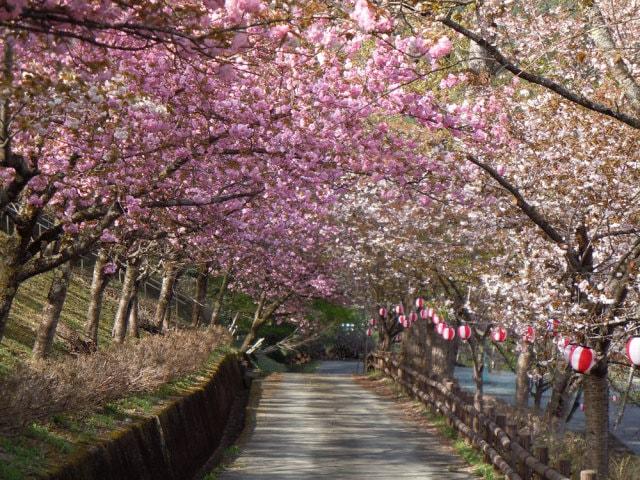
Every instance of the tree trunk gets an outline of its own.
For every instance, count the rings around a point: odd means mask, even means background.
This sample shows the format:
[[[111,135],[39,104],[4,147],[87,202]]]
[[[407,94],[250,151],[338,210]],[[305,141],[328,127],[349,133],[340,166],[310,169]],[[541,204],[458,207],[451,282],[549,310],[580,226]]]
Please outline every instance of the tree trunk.
[[[217,325],[219,321],[219,315],[221,311],[222,305],[226,291],[228,287],[229,279],[229,272],[225,271],[222,278],[222,282],[219,291],[217,292],[213,302],[212,311],[210,319],[210,325]]]
[[[456,336],[453,340],[449,341],[445,340],[446,356],[447,360],[446,367],[444,370],[444,374],[445,378],[450,379],[454,379],[455,369],[457,361],[460,342],[459,338]]]
[[[486,81],[489,82],[489,77],[495,75],[499,70],[499,66],[488,52],[484,48],[470,40],[469,46],[468,67],[477,74],[486,76]],[[488,25],[492,19],[485,18],[483,10],[483,2],[476,2],[475,9],[476,27],[484,38],[487,38],[491,41],[495,40],[495,36],[489,33]]]
[[[161,291],[157,305],[154,320],[156,326],[164,332],[166,326],[165,321],[167,309],[169,308],[177,275],[177,267],[175,262],[166,262],[163,277]]]
[[[455,360],[457,352],[457,342],[444,340],[434,329],[431,329],[431,357],[432,373],[441,379],[449,379],[453,378],[455,366]]]
[[[428,362],[425,354],[425,341],[427,324],[423,321],[418,321],[411,326],[406,332],[402,342],[400,358],[401,363],[423,374],[427,374]]]
[[[103,272],[108,260],[108,256],[106,251],[101,249],[98,254],[94,268],[90,294],[90,301],[88,309],[85,327],[85,335],[96,349],[98,345],[98,331],[104,291],[111,277]]]
[[[380,351],[384,352],[388,352],[390,350],[391,342],[391,337],[389,333],[383,328],[382,330],[381,328],[381,340],[379,345]]]
[[[52,349],[54,337],[66,296],[71,275],[71,263],[67,262],[57,269],[54,273],[46,301],[41,314],[40,324],[37,332],[32,354],[34,359],[43,359],[49,355]]]
[[[484,338],[480,338],[476,339],[471,339],[472,352],[473,366],[473,378],[475,387],[474,398],[474,408],[479,411],[483,411],[483,388],[484,384],[483,380],[484,364],[484,352],[485,348],[484,343]]]
[[[192,326],[199,326],[203,321],[203,317],[204,303],[206,298],[206,294],[208,279],[208,267],[204,266],[199,269],[196,280],[194,302],[192,307],[191,322]]]
[[[129,309],[139,271],[138,262],[136,261],[129,261],[127,267],[122,287],[122,289],[112,331],[112,335],[115,342],[119,343],[123,343],[125,339],[128,323]]]
[[[528,372],[530,368],[532,360],[532,350],[528,342],[522,341],[520,346],[522,350],[518,356],[516,367],[516,383],[515,404],[517,408],[525,409],[528,407],[529,391],[529,381]]]
[[[609,445],[609,422],[607,364],[605,358],[591,374],[584,376],[584,386],[586,443],[589,447],[590,455],[587,455],[587,467],[598,471],[598,480],[604,480],[608,479]]]
[[[137,284],[135,285],[129,307],[129,334],[135,338],[139,338],[140,336],[139,332],[140,328],[139,323],[139,314],[138,293],[139,285]]]
[[[2,340],[8,320],[11,307],[19,285],[17,277],[20,266],[20,257],[18,248],[15,244],[17,240],[0,232],[0,252],[3,252],[0,256],[0,341]]]
[[[625,95],[635,113],[640,113],[640,86],[636,81],[632,73],[627,66],[622,55],[622,50],[617,48],[610,30],[600,9],[597,1],[593,1],[591,7],[593,28],[589,29],[590,35],[595,44],[602,53],[606,59],[613,77],[623,90]]]
[[[566,392],[569,387],[569,382],[573,372],[569,366],[565,366],[563,370],[557,372],[554,377],[552,386],[551,397],[547,405],[545,415],[546,421],[551,427],[553,431],[562,431],[564,426],[560,421],[564,416],[567,406]]]
[[[242,345],[240,349],[241,352],[246,352],[253,343],[257,334],[258,329],[262,326],[266,320],[262,315],[266,298],[266,292],[262,292],[260,296],[259,301],[254,314],[254,318],[251,326],[249,331],[246,335]]]
[[[172,310],[170,307],[171,297],[169,299],[169,305],[165,310],[162,322],[162,328],[161,330],[163,333],[168,331],[170,328],[170,324],[171,320]],[[173,296],[172,293],[171,296]]]
[[[424,346],[425,350],[423,354],[424,354],[426,365],[426,370],[425,375],[433,374],[433,346],[436,333],[435,331],[435,327],[431,321],[432,320],[425,320],[426,327],[425,330]]]
[[[242,345],[240,349],[241,352],[245,352],[249,349],[256,339],[257,333],[260,327],[266,322],[266,318],[261,317],[253,321],[249,331],[246,335]]]

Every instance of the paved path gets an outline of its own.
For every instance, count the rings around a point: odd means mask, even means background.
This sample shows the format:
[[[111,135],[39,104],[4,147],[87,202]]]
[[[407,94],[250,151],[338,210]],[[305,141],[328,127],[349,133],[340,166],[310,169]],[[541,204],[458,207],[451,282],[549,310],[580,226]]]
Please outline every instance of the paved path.
[[[257,412],[255,430],[239,457],[221,476],[221,480],[332,479],[413,479],[468,480],[474,478],[467,473],[456,471],[465,467],[461,459],[440,450],[440,439],[419,430],[392,410],[397,406],[390,400],[379,397],[356,384],[350,375],[357,367],[355,362],[322,362],[315,374],[300,374],[288,373],[270,377],[264,381],[262,396]]]

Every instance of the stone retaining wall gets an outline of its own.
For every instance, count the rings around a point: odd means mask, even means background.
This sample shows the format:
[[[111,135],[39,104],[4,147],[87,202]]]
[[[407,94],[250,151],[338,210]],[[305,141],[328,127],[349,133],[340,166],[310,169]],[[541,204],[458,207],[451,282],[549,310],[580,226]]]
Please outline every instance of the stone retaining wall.
[[[176,400],[164,408],[156,415],[143,420],[115,433],[112,438],[99,445],[94,446],[80,453],[70,462],[48,476],[48,480],[139,480],[190,480],[207,461],[220,445],[235,402],[246,401],[248,387],[244,378],[244,371],[236,355],[228,355],[220,363],[210,379],[187,395]]]

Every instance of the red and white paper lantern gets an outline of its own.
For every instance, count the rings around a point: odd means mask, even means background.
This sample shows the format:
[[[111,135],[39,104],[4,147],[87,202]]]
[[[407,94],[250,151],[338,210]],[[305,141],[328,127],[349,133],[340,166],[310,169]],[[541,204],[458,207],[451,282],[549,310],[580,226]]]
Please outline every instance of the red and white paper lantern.
[[[584,346],[576,346],[570,356],[570,364],[573,369],[577,372],[584,374],[589,373],[591,369],[595,366],[596,362],[596,358],[595,353],[592,349]]]
[[[460,325],[458,328],[458,334],[459,338],[465,341],[469,339],[471,335],[471,330],[469,326],[467,325]]]
[[[412,324],[416,322],[418,318],[418,316],[416,312],[412,311],[409,316],[409,320],[410,324]]]
[[[395,309],[396,314],[400,315],[404,314],[404,310],[403,305],[400,304],[396,306]]]
[[[373,332],[371,328],[368,328],[366,332],[366,335],[369,337],[371,337]]]
[[[447,326],[448,327],[443,328],[442,334],[443,339],[450,341],[454,339],[455,337],[455,329]]]
[[[442,321],[438,314],[434,312],[432,318],[433,323],[436,325],[442,324],[441,323]]]
[[[406,328],[407,320],[405,315],[399,315],[398,318],[398,322]]]
[[[421,309],[424,307],[424,303],[425,303],[423,298],[417,298],[415,301],[415,305],[417,309]]]
[[[448,327],[447,326],[447,325],[443,323],[438,323],[436,328],[436,332],[440,335],[442,335],[443,330]]]
[[[371,318],[369,321],[369,325],[373,327],[375,327],[377,324],[377,322],[375,318]]]
[[[523,338],[526,342],[531,343],[533,343],[535,339],[536,333],[535,328],[531,326],[527,326],[524,331],[523,334]]]
[[[627,341],[626,346],[626,353],[627,357],[632,364],[636,366],[640,366],[640,337],[632,337]]]
[[[387,312],[386,308],[382,307],[381,307],[378,312],[381,318],[382,317],[386,317],[387,313]]]
[[[429,317],[428,309],[423,309],[421,310],[420,311],[420,317],[424,320],[428,319]]]
[[[505,341],[507,337],[507,330],[502,327],[497,327],[499,328],[494,328],[492,331],[491,336],[494,342],[496,342],[501,343]]]
[[[562,350],[563,355],[566,361],[569,362],[573,353],[573,352],[578,345],[570,343],[568,343]]]
[[[435,313],[433,308],[432,307],[428,307],[427,310],[427,314],[429,318],[433,317],[434,313]]]

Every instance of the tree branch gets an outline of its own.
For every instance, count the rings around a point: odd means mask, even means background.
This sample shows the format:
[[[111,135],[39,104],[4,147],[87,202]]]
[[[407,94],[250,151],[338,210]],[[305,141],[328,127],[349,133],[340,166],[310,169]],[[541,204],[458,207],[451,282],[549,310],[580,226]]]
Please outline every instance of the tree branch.
[[[518,207],[537,225],[545,232],[550,239],[559,244],[566,244],[565,240],[561,234],[539,213],[535,207],[526,201],[526,200],[517,188],[504,177],[497,172],[494,168],[482,162],[472,155],[467,155],[467,159],[489,174],[493,178],[516,199]]]
[[[589,99],[581,95],[570,90],[562,85],[547,78],[522,69],[513,61],[504,56],[497,48],[488,41],[480,36],[464,27],[452,19],[448,16],[438,17],[440,22],[473,41],[485,49],[486,52],[492,56],[494,60],[507,70],[519,77],[530,82],[544,87],[556,93],[566,99],[589,110],[597,112],[619,121],[636,129],[640,129],[640,118],[635,117],[615,110],[607,106]]]

